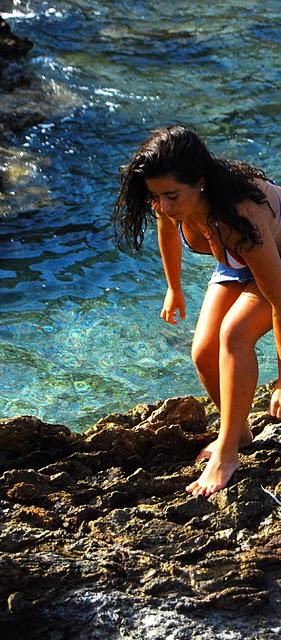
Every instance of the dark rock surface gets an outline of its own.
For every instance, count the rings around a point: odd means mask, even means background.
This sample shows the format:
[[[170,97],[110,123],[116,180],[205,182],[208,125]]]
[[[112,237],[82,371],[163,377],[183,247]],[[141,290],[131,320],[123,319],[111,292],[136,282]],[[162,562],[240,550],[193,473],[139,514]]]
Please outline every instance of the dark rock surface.
[[[269,390],[263,389],[257,396],[251,422],[254,435],[253,445],[242,452],[240,468],[234,475],[227,488],[209,498],[186,496],[185,485],[201,473],[202,463],[193,463],[201,447],[215,437],[218,416],[205,398],[198,402],[192,397],[172,399],[156,405],[140,405],[127,414],[114,414],[101,420],[84,434],[73,433],[63,425],[49,424],[28,416],[0,421],[0,507],[0,627],[5,638],[91,639],[105,638],[109,640],[150,638],[178,640],[206,638],[237,639],[277,638],[281,630],[280,612],[281,556],[280,522],[281,504],[281,425],[264,412]]]
[[[0,15],[0,145],[9,142],[13,136],[28,128],[65,114],[71,109],[81,105],[81,98],[74,94],[66,87],[57,85],[46,81],[36,74],[36,69],[31,70],[28,64],[33,44],[27,37],[22,38],[13,33],[10,26]],[[2,161],[2,151],[0,147],[0,158]],[[1,4],[0,10],[4,9]]]
[[[21,38],[12,32],[10,27],[5,20],[3,20],[0,15],[0,58],[9,59],[16,59],[20,58],[25,55],[29,52],[33,45],[31,41],[26,38]]]
[[[16,133],[27,127],[43,122],[45,118],[45,111],[40,108],[40,103],[43,102],[42,97],[42,91],[39,80],[31,79],[26,71],[24,58],[29,53],[34,44],[27,38],[22,38],[13,33],[10,26],[0,15],[0,142],[8,140],[12,133]]]
[[[21,38],[12,32],[11,27],[0,17],[0,185],[1,217],[9,216],[26,209],[37,209],[45,205],[49,198],[45,185],[35,186],[33,179],[35,165],[38,175],[48,163],[48,159],[39,154],[32,153],[18,146],[18,136],[28,128],[38,125],[46,126],[70,114],[83,103],[82,97],[76,94],[68,85],[64,78],[59,82],[41,77],[41,72],[32,58],[32,44],[28,38]],[[0,3],[0,11],[11,9],[6,1],[4,6]]]
[[[7,22],[0,17],[0,89],[1,93],[8,91],[13,91],[16,87],[29,85],[29,81],[25,75],[23,59],[32,48],[33,44],[28,38],[22,38],[13,33]]]

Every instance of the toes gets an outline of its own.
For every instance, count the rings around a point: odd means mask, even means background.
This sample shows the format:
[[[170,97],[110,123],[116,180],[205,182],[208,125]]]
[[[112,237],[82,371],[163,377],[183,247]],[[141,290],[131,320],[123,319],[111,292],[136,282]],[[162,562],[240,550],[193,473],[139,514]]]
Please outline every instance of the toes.
[[[186,492],[188,493],[192,493],[193,495],[193,491],[199,486],[197,481],[192,482],[190,485],[189,484],[186,488]]]
[[[197,487],[193,490],[192,494],[195,498],[196,497],[200,494],[201,488],[198,484]]]
[[[193,495],[199,496],[199,495],[203,496],[207,498],[217,491],[219,491],[222,487],[223,489],[222,485],[216,484],[217,485],[212,485],[210,486],[206,485],[200,486],[199,484],[195,495],[195,491],[192,492]]]
[[[207,493],[206,493],[208,490],[206,486],[201,486],[197,480],[186,487],[186,492],[190,494],[194,497],[198,497],[199,495],[203,496],[207,495]],[[210,494],[210,493],[208,494],[209,496]]]
[[[206,487],[205,496],[206,497],[208,497],[217,490],[212,488],[214,487]]]
[[[225,485],[222,483],[218,483],[213,485],[212,486],[210,490],[210,494],[212,494],[225,488]]]
[[[194,482],[187,486],[186,488],[186,492],[190,494],[194,497],[203,496],[207,498],[211,496],[214,493],[222,489],[224,485],[217,483],[218,484],[213,484],[209,486],[204,484],[203,485],[198,482],[199,481],[194,481]]]
[[[200,496],[199,495],[203,496],[204,494],[204,487],[198,487],[198,489],[196,493],[196,496]]]

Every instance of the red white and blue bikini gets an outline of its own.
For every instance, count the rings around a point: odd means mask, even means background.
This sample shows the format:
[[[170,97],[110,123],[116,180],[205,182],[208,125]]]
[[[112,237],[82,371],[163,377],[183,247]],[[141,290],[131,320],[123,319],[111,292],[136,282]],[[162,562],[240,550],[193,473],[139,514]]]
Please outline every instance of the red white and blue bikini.
[[[234,253],[224,246],[223,246],[226,262],[226,264],[218,262],[210,280],[209,284],[220,283],[231,281],[235,281],[243,284],[254,279],[250,270],[242,258]],[[179,223],[178,228],[179,233],[183,246],[193,253],[203,254],[203,252],[195,251],[188,243],[184,235],[181,223]],[[279,197],[279,204],[280,220],[281,218],[281,201]],[[273,184],[271,180],[269,184]]]

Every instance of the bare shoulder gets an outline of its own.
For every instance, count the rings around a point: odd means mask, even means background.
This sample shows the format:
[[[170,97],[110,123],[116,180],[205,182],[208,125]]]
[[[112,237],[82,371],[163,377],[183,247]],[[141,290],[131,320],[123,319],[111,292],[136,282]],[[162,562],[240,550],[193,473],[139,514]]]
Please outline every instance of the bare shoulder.
[[[280,214],[281,191],[281,187],[268,181],[257,178],[256,182],[258,187],[260,188],[264,195],[264,202],[258,203],[254,202],[251,198],[247,198],[237,205],[238,214],[249,220],[252,224],[271,224],[275,217]]]
[[[237,205],[237,210],[240,216],[247,219],[253,226],[257,226],[259,227],[265,224],[267,225],[269,221],[269,208],[267,202],[264,202],[259,204],[248,198],[243,201]]]
[[[247,219],[260,240],[262,242],[253,243],[251,239],[244,239],[241,244],[241,232],[239,228],[231,226],[227,223],[219,221],[219,233],[224,246],[235,253],[239,252],[240,255],[247,256],[250,251],[257,251],[263,242],[263,238],[267,233],[272,234],[271,224],[271,220],[275,220],[273,214],[269,215],[269,210],[266,202],[259,204],[248,198],[237,205],[237,211],[241,218]]]

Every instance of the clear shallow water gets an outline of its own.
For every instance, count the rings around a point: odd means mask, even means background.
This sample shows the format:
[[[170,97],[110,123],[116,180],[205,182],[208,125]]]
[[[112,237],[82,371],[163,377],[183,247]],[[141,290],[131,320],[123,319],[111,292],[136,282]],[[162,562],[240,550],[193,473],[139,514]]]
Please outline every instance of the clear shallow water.
[[[1,370],[0,415],[5,416],[26,413],[67,424],[76,429],[85,429],[101,416],[111,411],[126,410],[136,403],[189,393],[202,393],[190,359],[190,348],[197,315],[213,265],[211,257],[185,256],[183,281],[187,299],[188,319],[175,328],[164,324],[159,318],[165,286],[153,228],[148,231],[144,249],[136,256],[120,253],[116,248],[110,215],[118,187],[118,170],[152,127],[182,120],[196,127],[215,152],[260,164],[277,180],[281,179],[280,120],[280,6],[277,0],[261,2],[219,1],[208,6],[204,0],[195,3],[162,1],[161,6],[153,0],[133,2],[93,2],[89,0],[62,2],[20,2],[5,16],[17,32],[29,37],[35,44],[28,62],[31,72],[49,87],[54,108],[49,122],[29,130],[13,142],[18,151],[17,167],[4,172],[10,192],[5,208],[8,214],[0,223],[2,254],[0,261],[1,279],[0,348]],[[270,334],[259,343],[260,383],[276,376],[276,356]]]

